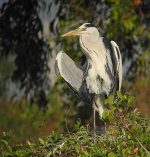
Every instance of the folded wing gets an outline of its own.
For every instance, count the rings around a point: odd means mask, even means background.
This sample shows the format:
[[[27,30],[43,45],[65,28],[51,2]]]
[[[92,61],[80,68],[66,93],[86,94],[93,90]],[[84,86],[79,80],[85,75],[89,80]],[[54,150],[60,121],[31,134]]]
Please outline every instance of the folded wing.
[[[116,62],[116,66],[117,65],[115,70],[116,72],[116,78],[118,82],[118,86],[119,84],[118,90],[121,90],[122,80],[122,60],[119,48],[117,44],[113,41],[111,41],[112,48],[115,58]]]

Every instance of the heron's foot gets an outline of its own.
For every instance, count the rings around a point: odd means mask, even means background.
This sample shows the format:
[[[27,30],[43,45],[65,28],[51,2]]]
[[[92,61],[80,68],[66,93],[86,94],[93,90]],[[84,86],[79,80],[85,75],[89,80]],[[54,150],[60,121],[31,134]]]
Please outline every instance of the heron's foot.
[[[98,113],[96,113],[95,116],[95,123],[94,132],[99,135],[104,135],[107,131],[107,129],[106,122],[101,119],[100,118]]]
[[[102,135],[106,134],[107,130],[105,127],[102,127],[100,130],[100,135]]]
[[[107,130],[105,127],[103,127],[97,126],[97,127],[93,129],[95,135],[96,134],[101,136],[105,134],[106,134]]]

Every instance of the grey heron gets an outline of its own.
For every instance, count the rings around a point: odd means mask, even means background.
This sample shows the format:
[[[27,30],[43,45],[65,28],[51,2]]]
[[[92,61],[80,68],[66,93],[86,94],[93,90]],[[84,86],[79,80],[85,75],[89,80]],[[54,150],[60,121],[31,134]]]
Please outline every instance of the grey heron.
[[[119,48],[117,44],[113,41],[110,41],[103,37],[101,32],[99,32],[97,28],[90,25],[90,23],[85,23],[78,28],[62,35],[62,37],[73,36],[79,36],[79,40],[82,51],[86,58],[84,65],[77,65],[68,55],[61,51],[57,55],[56,60],[56,64],[60,73],[60,74],[70,87],[84,102],[93,106],[94,116],[94,130],[95,128],[95,112],[97,111],[102,119],[102,115],[105,110],[104,101],[110,94],[116,94],[116,91],[121,89],[122,79],[122,60]]]

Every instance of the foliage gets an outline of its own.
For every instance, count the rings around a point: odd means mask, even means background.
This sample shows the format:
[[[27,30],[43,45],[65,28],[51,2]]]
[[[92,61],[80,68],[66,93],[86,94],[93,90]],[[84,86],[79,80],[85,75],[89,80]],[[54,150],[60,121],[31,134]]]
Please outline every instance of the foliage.
[[[107,106],[108,105],[112,104],[112,106],[117,108],[115,113],[113,115],[113,120],[111,120],[108,129],[106,133],[101,135],[90,130],[89,126],[83,127],[78,120],[77,124],[74,127],[74,131],[64,134],[53,133],[46,138],[45,139],[39,138],[38,142],[34,143],[27,141],[26,144],[21,144],[13,146],[8,144],[8,137],[10,137],[10,134],[4,132],[0,139],[1,147],[1,155],[5,157],[8,156],[14,156],[18,157],[23,156],[41,156],[39,157],[45,156],[49,157],[50,156],[77,156],[82,157],[99,156],[103,157],[104,156],[112,157],[127,156],[141,156],[145,157],[150,155],[149,148],[150,144],[150,140],[149,136],[150,132],[150,126],[148,120],[141,116],[137,110],[138,109],[132,109],[131,106],[133,99],[133,97],[127,95],[123,95],[120,93],[118,93],[118,102],[113,102],[111,96],[106,102]]]
[[[103,114],[103,118],[105,121],[109,121],[112,120],[114,114],[119,112],[120,113],[125,113],[129,112],[129,111],[131,108],[131,106],[134,100],[134,97],[132,96],[126,95],[122,95],[121,92],[118,91],[117,94],[117,98],[118,99],[114,100],[114,96],[113,95],[109,96],[109,98],[104,101],[105,105],[111,106],[111,109],[107,111],[106,110]]]

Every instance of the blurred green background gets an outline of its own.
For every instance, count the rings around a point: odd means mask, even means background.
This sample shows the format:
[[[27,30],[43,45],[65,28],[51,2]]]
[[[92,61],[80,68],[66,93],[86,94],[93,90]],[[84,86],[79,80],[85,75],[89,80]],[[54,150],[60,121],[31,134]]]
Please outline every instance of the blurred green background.
[[[14,135],[11,143],[18,143],[29,140],[33,141],[38,138],[47,136],[53,131],[60,132],[64,132],[72,128],[73,123],[79,118],[83,124],[88,123],[91,119],[91,108],[86,106],[73,94],[60,77],[56,75],[54,66],[56,56],[59,50],[63,50],[77,62],[82,55],[78,40],[78,38],[62,39],[60,35],[70,30],[78,27],[85,22],[89,22],[95,25],[108,39],[113,40],[119,45],[123,61],[123,84],[122,91],[135,96],[134,107],[137,107],[143,115],[150,118],[150,29],[150,4],[149,0],[95,0],[91,1],[81,0],[80,1],[74,0],[71,1],[67,0],[1,0],[0,3],[0,134],[5,131]]]

